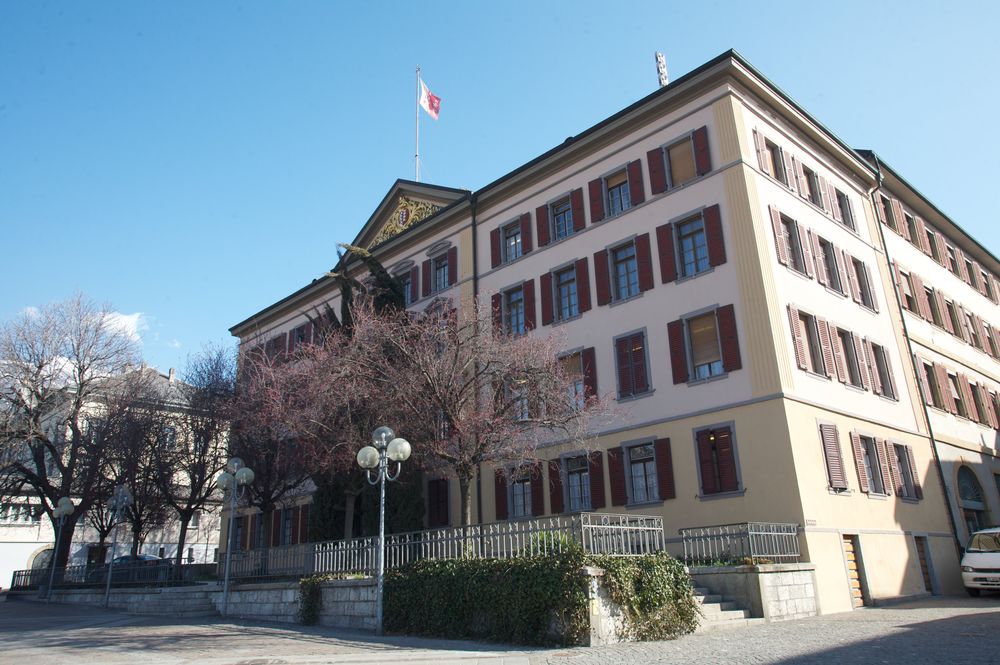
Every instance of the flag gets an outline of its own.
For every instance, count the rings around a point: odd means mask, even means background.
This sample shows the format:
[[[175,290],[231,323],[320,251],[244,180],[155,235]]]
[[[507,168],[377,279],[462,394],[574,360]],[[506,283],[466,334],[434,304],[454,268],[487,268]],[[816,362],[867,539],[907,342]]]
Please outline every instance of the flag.
[[[426,85],[421,78],[420,83],[420,88],[421,92],[420,97],[419,104],[433,119],[437,120],[439,114],[441,101],[439,97],[430,92]]]

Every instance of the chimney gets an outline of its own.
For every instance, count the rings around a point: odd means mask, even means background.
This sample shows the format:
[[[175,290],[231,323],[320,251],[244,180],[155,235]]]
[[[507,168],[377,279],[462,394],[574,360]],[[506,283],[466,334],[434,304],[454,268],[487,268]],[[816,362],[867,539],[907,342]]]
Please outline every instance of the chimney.
[[[172,384],[175,380],[175,369],[171,367],[168,372],[168,381]]]

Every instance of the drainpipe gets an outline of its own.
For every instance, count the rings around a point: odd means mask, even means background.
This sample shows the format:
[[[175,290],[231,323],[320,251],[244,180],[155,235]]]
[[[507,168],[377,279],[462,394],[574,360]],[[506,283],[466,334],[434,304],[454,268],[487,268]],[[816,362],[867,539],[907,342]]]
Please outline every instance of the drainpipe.
[[[924,401],[921,394],[920,401],[923,411],[928,432],[932,445],[932,452],[942,492],[946,502],[948,518],[957,552],[960,559],[962,546],[959,538],[957,528],[957,522],[952,504],[952,498],[945,483],[943,468],[937,447],[937,442],[931,422],[929,408]],[[902,326],[902,331],[907,344],[907,349],[913,369],[915,378],[919,382],[920,369],[913,351],[913,343],[909,335],[904,310],[898,289],[894,286],[893,291]],[[869,190],[869,195],[873,206],[878,206],[877,193],[881,191],[884,178],[877,155],[873,151],[872,156],[874,160],[878,180],[877,185]],[[882,246],[891,271],[891,263],[883,225],[876,219]]]
[[[478,232],[477,221],[477,194],[473,191],[470,195],[471,224],[472,244],[472,261],[473,293],[474,303],[478,303],[479,287],[478,250],[477,236]],[[476,480],[476,500],[477,524],[483,524],[482,501],[482,464],[477,465]],[[477,449],[478,447],[478,433],[477,436]]]

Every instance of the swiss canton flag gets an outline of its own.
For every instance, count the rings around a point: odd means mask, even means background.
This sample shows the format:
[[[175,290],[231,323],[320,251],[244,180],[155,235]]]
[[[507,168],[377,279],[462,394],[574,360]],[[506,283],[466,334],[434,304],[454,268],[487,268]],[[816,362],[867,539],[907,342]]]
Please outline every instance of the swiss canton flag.
[[[439,115],[441,100],[439,97],[430,92],[426,85],[421,78],[420,85],[421,92],[419,104],[433,119],[437,120]]]

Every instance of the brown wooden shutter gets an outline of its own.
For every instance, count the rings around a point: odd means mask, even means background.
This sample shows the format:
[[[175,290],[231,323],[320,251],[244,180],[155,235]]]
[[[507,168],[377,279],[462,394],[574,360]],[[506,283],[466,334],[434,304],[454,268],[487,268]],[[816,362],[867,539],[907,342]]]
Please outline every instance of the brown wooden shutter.
[[[780,264],[787,266],[789,265],[788,246],[788,241],[784,226],[782,222],[780,212],[775,208],[769,205],[769,210],[771,218],[777,257]]]
[[[610,281],[608,257],[608,250],[600,250],[593,255],[595,267],[595,281],[597,301],[598,306],[607,305],[611,300]]]
[[[628,163],[627,168],[631,206],[637,206],[645,201],[642,167],[641,160],[636,160]]]
[[[835,221],[843,223],[843,214],[837,194],[837,190],[833,184],[827,181],[827,192],[830,204],[830,208],[829,209]]]
[[[844,262],[844,253],[839,249],[833,246],[832,253],[835,258],[835,265],[831,268],[836,271],[838,276],[840,287],[840,292],[844,294],[850,294],[850,287]]]
[[[716,311],[723,367],[726,372],[738,370],[742,368],[734,306],[730,304],[718,308]]]
[[[986,413],[985,424],[987,424],[994,429],[1000,428],[1000,419],[998,419],[999,414],[996,411],[993,403],[992,396],[988,388],[985,384],[980,384],[979,388],[981,392]]]
[[[765,140],[762,134],[755,129],[753,132],[754,143],[757,154],[759,167],[766,174],[773,175],[767,150]]]
[[[957,376],[959,388],[966,406],[966,411],[970,420],[975,421],[979,421],[978,409],[975,402],[971,384],[967,376],[959,372]]]
[[[578,188],[571,191],[570,197],[571,209],[573,220],[573,226],[574,232],[582,231],[585,227],[586,223],[584,209],[582,189]]]
[[[687,351],[685,341],[684,328],[684,324],[683,320],[679,319],[668,323],[668,337],[670,349],[671,366],[673,379],[674,384],[686,383],[689,378],[689,372],[687,364]]]
[[[530,474],[531,498],[531,504],[532,516],[538,517],[544,515],[544,493],[542,473],[542,467],[540,462],[535,462],[532,466]]]
[[[552,274],[548,272],[541,275],[539,279],[539,284],[541,311],[541,319],[542,325],[548,325],[552,323],[553,319]]]
[[[970,342],[969,333],[970,332],[967,328],[968,322],[966,318],[966,311],[964,307],[955,302],[954,304],[958,318],[959,318],[958,325],[955,331],[956,336],[960,337],[965,342]]]
[[[812,253],[816,266],[816,277],[818,282],[825,286],[830,286],[828,278],[826,258],[820,242],[820,237],[816,234],[810,231],[808,235],[811,245]]]
[[[872,282],[868,269],[868,265],[864,263],[861,264],[862,270],[862,275],[859,276],[859,279],[863,279],[868,286],[868,290],[871,300],[871,307],[873,311],[879,312],[878,295],[877,297],[878,290]]]
[[[860,435],[855,432],[851,432],[850,437],[853,452],[855,460],[859,483],[860,491],[865,493],[869,493],[869,487],[867,475],[865,470],[864,457],[864,448],[861,441]]]
[[[706,125],[695,130],[692,137],[693,141],[697,173],[699,176],[707,174],[711,171],[711,160],[708,142],[708,131]]]
[[[982,319],[978,315],[974,314],[972,315],[973,323],[979,339],[981,348],[985,351],[985,350],[989,349],[989,343]]]
[[[591,508],[595,510],[604,508],[606,504],[603,465],[603,455],[601,451],[595,451],[588,456],[588,467],[591,495]]]
[[[926,367],[922,359],[915,357],[914,359],[916,363],[917,371],[917,378],[921,396],[925,404],[929,406],[934,406],[932,390],[930,384],[930,378],[927,374]]]
[[[902,237],[909,241],[911,238],[908,225],[907,225],[901,204],[897,199],[892,199],[891,202],[892,213],[896,223],[897,230]]]
[[[656,231],[661,279],[662,283],[668,283],[676,280],[677,276],[676,260],[674,246],[673,229],[672,224],[666,224],[657,227]]]
[[[734,447],[730,427],[713,430],[716,437],[715,443],[719,465],[720,490],[724,492],[731,491],[737,491],[739,487]]]
[[[590,219],[591,223],[595,223],[603,220],[605,216],[604,203],[604,192],[603,179],[599,178],[589,182],[588,189],[589,187]]]
[[[588,312],[591,308],[590,285],[589,278],[588,259],[585,257],[576,261],[575,266],[575,274],[578,305],[579,313]]]
[[[936,232],[936,239],[939,252],[939,257],[938,261],[942,266],[949,267],[948,261],[947,242],[943,234],[939,232]]]
[[[918,235],[918,245],[925,254],[929,256],[933,255],[928,238],[924,220],[920,216],[915,216],[915,224]]]
[[[794,353],[796,364],[799,369],[807,370],[809,366],[805,348],[805,343],[800,319],[799,312],[795,307],[788,305],[788,312],[790,327],[792,335]]]
[[[809,186],[804,172],[803,165],[801,162],[793,157],[792,160],[794,166],[797,188],[801,197],[809,200]]]
[[[506,475],[503,469],[495,469],[495,506],[496,520],[508,520],[508,502],[507,479]]]
[[[425,297],[431,295],[432,285],[431,264],[431,260],[428,259],[422,262],[422,295]]]
[[[716,468],[713,459],[712,441],[710,440],[711,430],[700,430],[696,436],[700,471],[702,494],[704,495],[713,494],[719,492],[719,486],[716,479]]]
[[[501,264],[501,253],[500,230],[499,228],[491,230],[490,234],[491,252],[491,268],[495,268]]]
[[[822,424],[820,428],[821,438],[828,472],[829,486],[834,489],[847,489],[848,485],[839,442],[839,435],[836,425]]]
[[[781,151],[782,159],[785,171],[786,183],[789,189],[794,192],[797,191],[797,175],[794,166],[795,160],[782,149]]]
[[[548,214],[549,210],[548,205],[537,207],[535,213],[537,237],[539,247],[547,246],[550,242],[550,234]]]
[[[820,344],[824,364],[825,372],[827,376],[832,378],[834,374],[834,363],[833,346],[830,328],[827,320],[819,318],[817,320]]]
[[[646,375],[645,356],[645,340],[642,332],[632,336],[630,344],[633,382],[635,393],[644,393],[648,388],[648,379]]]
[[[525,330],[533,330],[536,326],[535,292],[533,279],[529,279],[522,284],[522,292],[524,311]]]
[[[905,491],[905,486],[903,482],[903,477],[897,458],[894,444],[887,441],[885,447],[888,458],[888,462],[889,470],[892,482],[893,491],[897,496],[901,496]]]
[[[864,354],[864,361],[868,368],[871,380],[872,390],[876,395],[883,395],[883,387],[877,365],[875,361],[875,357],[871,341],[865,338],[863,342]]]
[[[291,535],[291,544],[299,544],[301,532],[300,529],[300,506],[296,506],[290,509],[290,518],[292,522]]]
[[[453,285],[457,282],[458,268],[458,252],[457,247],[453,246],[448,251],[448,282],[449,286]]]
[[[494,331],[498,333],[503,332],[502,294],[496,293],[491,296],[491,312]]]
[[[865,350],[862,338],[860,336],[852,334],[852,338],[855,350],[855,355],[857,360],[859,372],[862,380],[862,385],[865,390],[872,390],[872,379],[869,367],[866,358]]]
[[[271,511],[271,523],[270,546],[275,547],[282,545],[281,540],[281,508],[276,508]]]
[[[797,236],[799,247],[803,260],[806,275],[811,278],[815,277],[815,266],[812,253],[811,241],[812,231],[808,230],[803,231],[802,226],[796,225],[798,231]]]
[[[420,282],[420,269],[415,266],[410,270],[410,302],[416,302],[420,296],[419,286]]]
[[[842,383],[846,383],[850,380],[849,372],[846,366],[845,355],[841,338],[835,325],[829,324],[830,333],[833,350],[834,362],[837,379]]]
[[[709,262],[712,267],[724,264],[726,261],[726,254],[721,221],[720,209],[718,204],[714,204],[704,209],[703,216]]]
[[[581,360],[584,383],[585,397],[589,397],[598,395],[598,389],[595,351],[594,347],[587,347],[581,351]]]
[[[858,282],[859,277],[856,272],[853,259],[846,251],[843,251],[844,271],[847,277],[848,289],[853,301],[861,304],[861,295]]]
[[[966,264],[966,256],[963,250],[956,247],[955,250],[959,277],[968,284],[971,284],[971,279]]]
[[[301,506],[301,515],[300,543],[306,543],[311,542],[309,524],[311,508],[311,504],[305,504]]]
[[[648,232],[635,237],[635,248],[638,277],[638,285],[641,292],[649,291],[654,287],[654,283],[651,254],[650,239]]]
[[[888,459],[888,451],[885,439],[877,438],[875,439],[879,460],[879,469],[882,481],[883,489],[886,495],[891,494],[890,488],[892,487],[894,481],[891,475],[890,467]]]
[[[912,446],[906,444],[905,448],[915,493],[917,499],[922,499],[923,497],[922,486],[916,465]]]
[[[825,211],[831,211],[830,195],[827,182],[822,176],[817,176],[817,180],[819,191],[821,206]]]
[[[949,312],[946,305],[943,292],[935,288],[934,295],[938,305],[938,309],[941,314],[945,330],[954,335],[956,332]]]
[[[937,381],[945,409],[954,415],[957,411],[957,407],[952,393],[951,386],[947,370],[944,366],[934,362],[932,366]]]
[[[668,438],[661,438],[654,442],[655,463],[659,493],[660,500],[668,500],[676,497],[670,439]]]
[[[922,279],[915,273],[910,273],[910,278],[915,297],[918,307],[918,315],[924,319],[929,321],[933,321],[932,313]]]
[[[634,393],[631,372],[630,338],[624,337],[615,340],[616,361],[616,365],[618,376],[618,387],[619,397],[629,397]]]
[[[549,487],[550,509],[553,514],[561,514],[564,510],[563,490],[562,475],[562,465],[561,460],[552,460],[547,463],[548,469]]]
[[[647,152],[647,161],[649,170],[651,185],[651,195],[657,195],[667,190],[667,181],[665,167],[665,158],[663,148],[657,148]]]
[[[607,450],[609,474],[610,480],[611,502],[611,506],[622,506],[626,505],[628,501],[623,457],[622,450],[617,448]]]
[[[531,217],[530,213],[523,213],[520,217],[521,250],[523,255],[532,252],[533,248],[531,230]]]

